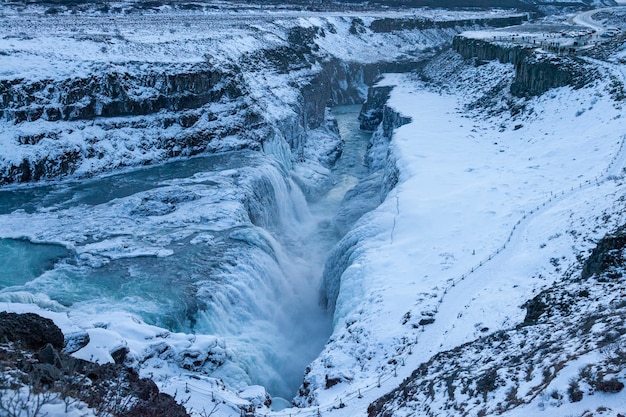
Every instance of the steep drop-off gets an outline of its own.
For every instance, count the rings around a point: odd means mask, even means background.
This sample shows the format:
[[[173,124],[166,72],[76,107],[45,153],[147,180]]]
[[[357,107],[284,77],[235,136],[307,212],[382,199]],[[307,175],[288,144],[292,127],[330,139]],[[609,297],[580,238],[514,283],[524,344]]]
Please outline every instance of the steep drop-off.
[[[582,87],[590,78],[590,69],[585,67],[584,62],[574,56],[558,56],[550,54],[538,54],[535,47],[517,45],[459,35],[454,38],[452,45],[453,49],[466,59],[474,59],[478,64],[486,61],[497,60],[502,63],[514,64],[515,72],[515,78],[511,86],[511,93],[517,96],[527,96],[540,95],[552,88],[565,86]]]
[[[184,15],[162,16],[142,16],[150,24],[169,29],[172,38],[158,45],[150,37],[138,38],[123,16],[111,15],[117,31],[112,36],[106,27],[101,28],[102,34],[81,35],[80,21],[68,22],[69,16],[59,15],[40,20],[5,19],[9,40],[13,35],[30,55],[13,68],[8,60],[6,75],[0,78],[0,127],[6,151],[0,164],[0,184],[57,178],[69,175],[82,177],[128,165],[149,164],[175,157],[246,148],[259,150],[267,139],[277,134],[285,138],[297,159],[302,159],[308,130],[322,126],[327,105],[356,103],[365,99],[366,89],[381,73],[413,70],[439,49],[447,47],[453,36],[461,31],[486,25],[499,26],[522,22],[525,15],[460,18],[456,19],[414,16],[353,18],[348,16],[335,18],[313,17],[305,24],[294,19],[276,20],[262,16],[260,29],[243,26],[227,17],[220,25],[235,27],[240,37],[219,39],[221,29],[209,30],[205,36],[186,32],[185,26],[202,23]],[[35,25],[34,30],[59,39],[58,52],[53,48],[51,64],[34,78],[28,65],[42,65],[31,56],[50,54],[30,38],[21,38],[24,26]],[[191,38],[181,51],[182,63],[171,62],[172,49],[178,48],[178,35]],[[11,42],[1,53],[19,59],[20,53]],[[76,75],[68,76],[53,69],[65,65],[70,69],[77,65]],[[393,45],[385,54],[376,48],[381,44]],[[98,30],[101,21],[90,17],[90,23]],[[101,53],[90,56],[97,47]],[[69,32],[58,31],[67,25]]]
[[[364,282],[371,278],[359,264],[362,254],[401,233],[409,241],[410,226],[396,231],[396,222],[408,209],[397,190],[409,171],[397,146],[391,146],[396,131],[413,120],[388,102],[394,86],[384,82],[366,91],[385,72],[408,72],[419,69],[432,90],[440,93],[460,79],[433,80],[432,71],[456,71],[445,63],[446,56],[464,72],[493,67],[503,76],[478,72],[471,77],[485,83],[512,114],[520,96],[537,96],[551,88],[566,85],[577,86],[579,68],[551,58],[544,62],[523,50],[454,39],[454,49],[479,67],[448,50],[454,36],[463,30],[519,22],[522,16],[491,18],[448,18],[320,16],[276,19],[254,16],[247,22],[229,23],[234,35],[220,43],[215,40],[227,35],[222,26],[209,41],[196,44],[189,62],[177,63],[129,59],[87,64],[88,70],[79,77],[42,75],[43,81],[18,76],[5,84],[1,129],[9,150],[0,162],[4,170],[3,183],[85,177],[127,166],[153,164],[207,152],[228,159],[233,155],[253,156],[224,166],[223,173],[152,178],[158,189],[139,190],[136,195],[112,196],[88,216],[113,217],[106,207],[120,207],[117,231],[85,231],[80,227],[69,228],[85,257],[150,246],[146,255],[164,257],[164,263],[148,260],[138,267],[126,261],[112,262],[136,274],[142,267],[155,276],[159,265],[201,261],[190,290],[177,295],[183,304],[172,330],[203,323],[205,330],[227,325],[238,331],[236,300],[262,305],[264,312],[274,313],[272,293],[253,290],[248,280],[224,295],[202,278],[218,270],[227,284],[240,268],[258,284],[285,288],[290,281],[263,282],[287,263],[281,248],[290,245],[298,207],[306,209],[299,187],[310,202],[320,198],[333,180],[328,170],[343,151],[328,105],[367,101],[361,116],[362,126],[375,132],[366,159],[370,174],[347,194],[343,205],[332,224],[343,240],[330,254],[325,269],[321,300],[330,312],[340,308],[343,316],[335,318],[335,331],[324,353],[309,367],[295,404],[304,408],[330,404],[324,411],[344,409],[344,398],[361,399],[360,388],[380,389],[380,378],[395,379],[417,343],[418,331],[438,322],[437,303],[449,288],[437,282],[444,274],[429,277],[434,286],[419,294],[407,293],[410,303],[401,304],[402,314],[375,319],[377,294],[358,297],[341,288],[348,268]],[[241,367],[234,370],[236,344],[218,338],[149,333],[154,340],[146,351],[129,353],[128,362],[161,369],[167,363],[205,378],[227,373],[237,390],[250,383]],[[66,211],[55,219],[45,206],[32,216],[15,208],[15,217],[30,225],[20,235],[41,237],[29,220],[72,226]],[[496,384],[491,370],[480,379],[481,389],[465,384],[471,400],[489,395]],[[170,215],[192,229],[158,240],[150,227],[167,228]],[[371,408],[372,413],[414,409],[393,394]],[[487,150],[507,142],[479,133],[484,154],[496,158],[509,149]],[[441,258],[442,269],[454,264],[456,254],[450,254],[447,247],[421,260],[420,265]],[[243,406],[231,391],[224,407],[266,407],[266,392]],[[129,47],[136,32],[123,30],[106,47]],[[387,210],[376,222],[359,221],[382,202]],[[483,412],[460,402],[446,402],[444,406],[459,412]],[[372,324],[402,330],[379,340]],[[437,379],[437,394],[460,395]],[[227,314],[213,314],[204,303],[218,303]],[[522,203],[499,217],[515,217],[527,202]],[[138,220],[150,226],[137,233],[129,232]],[[481,115],[466,138],[468,144],[479,129]],[[276,359],[268,347],[266,357],[284,365],[289,355]],[[403,279],[392,267],[380,277]],[[244,333],[248,335],[265,330],[253,323]],[[424,87],[409,77],[404,80],[418,91]],[[413,398],[421,398],[419,389],[405,387]],[[61,225],[47,237],[68,233]],[[183,44],[171,39],[166,52]],[[171,28],[158,36],[177,38]],[[349,310],[360,301],[367,307],[358,311]],[[232,213],[236,221],[217,224]],[[168,371],[162,371],[160,383],[167,384]],[[500,133],[513,121],[503,118]],[[525,118],[510,129],[523,130]],[[221,203],[218,217],[208,214]],[[82,202],[79,191],[70,202]],[[470,167],[460,175],[469,175],[477,169]],[[455,124],[464,125],[466,120],[454,117]],[[439,128],[453,125],[443,118]],[[453,101],[438,116],[454,108]],[[435,93],[424,96],[437,103]],[[343,306],[336,302],[343,290]],[[194,191],[181,192],[190,183]],[[114,235],[119,230],[133,237]],[[411,285],[422,278],[405,280]],[[497,60],[508,65],[483,62]],[[202,303],[192,298],[200,293]]]

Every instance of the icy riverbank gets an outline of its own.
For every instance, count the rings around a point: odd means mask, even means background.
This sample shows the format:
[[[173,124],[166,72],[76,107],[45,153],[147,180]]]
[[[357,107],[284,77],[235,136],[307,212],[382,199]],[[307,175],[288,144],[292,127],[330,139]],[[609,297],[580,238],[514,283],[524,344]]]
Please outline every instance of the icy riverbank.
[[[563,270],[585,258],[596,240],[623,223],[622,177],[626,154],[622,144],[625,127],[620,103],[614,100],[604,80],[583,89],[559,88],[538,98],[518,100],[523,112],[512,117],[508,105],[498,112],[481,100],[506,100],[507,92],[501,81],[512,75],[512,67],[494,62],[478,67],[464,65],[447,55],[448,63],[437,61],[425,71],[431,82],[427,84],[412,76],[388,75],[378,86],[394,86],[388,106],[411,121],[396,130],[391,139],[386,171],[396,170],[399,181],[379,207],[362,218],[335,249],[335,257],[349,256],[349,263],[338,282],[326,282],[326,286],[336,292],[335,329],[330,343],[311,367],[306,379],[309,387],[322,387],[302,394],[301,403],[348,405],[332,414],[349,415],[384,392],[437,352],[444,352],[488,334],[522,323],[525,313],[522,304],[561,276]]]
[[[622,110],[606,68],[597,81],[579,90],[560,88],[527,100],[509,96],[513,66],[496,63],[467,64],[451,51],[425,66],[464,26],[477,28],[476,14],[432,11],[417,19],[413,14],[326,15],[257,13],[244,16],[169,14],[142,15],[139,22],[128,16],[89,16],[90,30],[74,26],[74,16],[4,16],[1,75],[5,77],[1,131],[8,150],[2,157],[6,182],[55,178],[44,185],[4,187],[1,191],[0,248],[30,247],[32,241],[61,244],[35,260],[31,272],[0,291],[1,308],[12,311],[33,310],[56,320],[66,333],[89,334],[91,342],[75,356],[107,363],[113,360],[112,352],[126,351],[126,363],[155,380],[165,392],[177,393],[196,414],[217,404],[214,415],[238,415],[249,406],[269,415],[266,394],[290,396],[306,375],[296,402],[306,410],[286,410],[274,415],[364,414],[372,401],[396,387],[400,380],[434,355],[521,322],[525,311],[519,307],[590,250],[595,240],[621,222],[621,178],[624,161]],[[384,71],[426,67],[420,76],[388,74],[377,86],[393,88],[383,121],[368,152],[369,176],[356,185],[361,175],[346,174],[338,188],[325,195],[333,181],[330,168],[342,150],[327,105],[363,99],[366,85]],[[336,231],[349,231],[327,262],[326,300],[334,313],[333,333],[328,344],[329,316],[317,304],[319,278],[326,251]],[[30,27],[51,29],[57,48],[20,33]],[[340,195],[356,183],[342,206]]]

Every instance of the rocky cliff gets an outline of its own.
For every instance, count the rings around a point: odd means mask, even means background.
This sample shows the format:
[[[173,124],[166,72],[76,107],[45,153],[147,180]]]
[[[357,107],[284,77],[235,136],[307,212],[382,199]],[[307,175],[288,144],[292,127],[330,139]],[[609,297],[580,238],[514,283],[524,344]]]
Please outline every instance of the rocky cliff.
[[[72,175],[82,177],[124,166],[154,163],[174,157],[246,148],[260,150],[268,139],[278,135],[288,143],[297,160],[305,154],[307,131],[325,126],[325,111],[328,105],[362,102],[368,88],[381,73],[413,71],[440,49],[446,47],[459,31],[488,25],[501,26],[522,21],[524,15],[478,17],[451,19],[402,15],[362,19],[347,16],[335,18],[317,17],[306,23],[292,19],[254,18],[218,18],[215,30],[207,29],[201,19],[184,15],[157,15],[136,16],[135,27],[118,15],[90,19],[90,34],[78,21],[57,13],[44,20],[29,19],[27,15],[5,20],[8,36],[19,40],[29,52],[28,58],[16,58],[21,65],[7,68],[0,80],[0,133],[7,143],[0,165],[0,184],[35,181]],[[21,38],[33,24],[33,33],[47,33],[62,49],[66,43],[72,46],[70,51],[41,49],[35,38]],[[10,47],[1,54],[10,57],[21,52]],[[29,67],[31,60],[42,68],[38,71]],[[384,52],[377,47],[382,43],[392,47]],[[43,65],[37,55],[45,56]],[[185,59],[171,59],[178,54]],[[165,40],[154,42],[160,35]]]
[[[239,133],[243,126],[249,126],[252,134],[259,125],[260,117],[254,110],[237,103],[243,96],[241,76],[235,72],[216,68],[207,63],[179,64],[132,63],[121,66],[109,65],[94,65],[88,75],[62,79],[48,79],[33,81],[26,79],[0,80],[0,119],[4,129],[18,148],[25,150],[22,158],[7,154],[0,170],[0,184],[34,181],[73,174],[86,163],[96,166],[100,160],[102,168],[89,169],[81,175],[88,175],[103,169],[185,155],[193,155],[206,150],[216,140]],[[30,148],[45,148],[33,155],[26,152]],[[227,118],[230,123],[222,123],[219,118]]]
[[[62,350],[66,344],[62,333],[53,321],[31,313],[23,314],[0,312],[0,361],[3,371],[0,381],[0,414],[12,416],[47,414],[46,407],[60,401],[64,402],[66,414],[71,412],[79,402],[94,410],[96,415],[125,416],[143,416],[156,415],[172,417],[184,417],[189,415],[183,406],[169,395],[160,392],[154,382],[146,378],[140,378],[136,371],[123,366],[123,349],[115,354],[120,363],[102,365],[71,357]]]
[[[467,19],[443,21],[437,21],[430,19],[421,18],[405,19],[400,19],[386,18],[374,20],[370,26],[373,31],[379,33],[385,33],[395,31],[412,30],[442,29],[460,27],[502,27],[522,24],[528,17],[524,14],[520,14],[515,16],[489,18],[483,19]]]
[[[527,96],[540,95],[552,88],[560,87],[568,85],[578,87],[584,85],[588,78],[582,62],[573,56],[561,56],[549,54],[537,54],[534,47],[513,44],[483,39],[478,39],[459,35],[454,38],[452,45],[453,49],[466,59],[474,59],[478,63],[494,60],[504,63],[514,64],[515,72],[515,78],[511,86],[511,93],[517,96]]]
[[[34,81],[18,79],[0,81],[0,116],[7,122],[19,123],[26,121],[32,122],[41,119],[48,121],[67,121],[89,119],[100,117],[138,116],[156,113],[162,110],[173,111],[182,111],[198,108],[207,103],[218,101],[226,95],[230,98],[240,97],[242,92],[237,85],[242,83],[232,74],[226,74],[223,70],[212,68],[206,62],[188,65],[144,65],[140,68],[137,64],[123,68],[107,68],[95,69],[91,76],[57,80],[50,79]]]

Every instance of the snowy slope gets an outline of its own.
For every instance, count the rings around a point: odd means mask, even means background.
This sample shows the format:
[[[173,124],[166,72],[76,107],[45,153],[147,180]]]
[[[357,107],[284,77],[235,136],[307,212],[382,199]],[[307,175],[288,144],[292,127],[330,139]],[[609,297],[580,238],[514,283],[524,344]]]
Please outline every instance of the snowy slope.
[[[335,413],[349,416],[374,397],[380,395],[437,352],[447,351],[488,334],[515,326],[524,320],[523,303],[559,278],[565,269],[586,257],[598,239],[623,223],[622,172],[626,158],[622,144],[624,128],[621,104],[611,98],[606,80],[579,90],[560,88],[538,97],[517,102],[524,110],[515,117],[503,109],[508,107],[506,89],[501,85],[502,77],[511,77],[511,68],[495,62],[479,67],[455,65],[454,58],[447,64],[438,60],[430,70],[445,82],[426,84],[409,76],[386,76],[380,85],[395,85],[388,105],[412,121],[396,130],[390,144],[390,155],[399,173],[399,182],[377,209],[363,217],[341,243],[350,254],[350,264],[342,275],[335,311],[335,330],[330,342],[305,379],[310,385],[302,400],[324,405],[341,401],[349,406]],[[444,403],[429,404],[434,415],[456,415],[443,411]],[[413,411],[398,409],[398,415],[410,415]],[[438,387],[436,399],[446,395]],[[456,72],[446,74],[447,66]]]
[[[195,414],[236,415],[252,403],[262,415],[365,415],[369,404],[392,390],[419,365],[447,351],[521,323],[526,315],[522,304],[561,278],[563,271],[585,257],[603,235],[623,223],[622,169],[626,163],[621,105],[612,98],[606,68],[600,69],[605,78],[576,91],[567,86],[530,99],[515,99],[506,92],[514,72],[511,66],[492,62],[475,68],[449,53],[425,70],[427,82],[413,75],[388,75],[377,85],[394,87],[387,109],[411,120],[395,131],[388,146],[372,146],[369,160],[383,161],[380,177],[398,182],[363,186],[384,188],[381,206],[363,216],[335,249],[336,254],[350,254],[336,289],[333,336],[318,358],[308,367],[297,404],[307,408],[271,412],[265,405],[265,389],[252,386],[229,345],[213,335],[196,335],[149,325],[136,315],[122,311],[97,320],[100,310],[75,315],[43,295],[21,294],[24,305],[7,296],[1,308],[11,311],[36,311],[55,319],[65,331],[87,330],[93,342],[76,355],[104,362],[111,361],[111,348],[126,344],[144,376],[152,376],[163,390],[189,400],[186,404]],[[73,27],[71,16],[25,16],[6,14],[0,45],[10,58],[0,61],[0,73],[7,79],[60,80],[118,65],[130,73],[143,74],[145,69],[128,61],[150,62],[147,71],[164,63],[178,69],[201,62],[227,72],[232,61],[240,63],[243,97],[211,104],[201,110],[218,114],[222,127],[245,126],[246,118],[231,114],[244,108],[244,116],[260,116],[259,131],[225,135],[207,151],[251,148],[255,157],[270,153],[277,161],[162,183],[164,189],[115,198],[93,207],[64,205],[34,213],[17,210],[0,217],[0,236],[61,243],[75,251],[85,263],[149,256],[171,257],[175,243],[190,238],[190,247],[216,244],[211,232],[247,227],[234,236],[242,245],[251,243],[281,254],[279,246],[262,231],[250,226],[240,195],[233,191],[239,175],[257,168],[273,179],[292,169],[301,184],[324,189],[328,180],[324,159],[337,143],[324,126],[312,133],[303,119],[301,89],[323,70],[323,62],[334,59],[363,64],[425,57],[449,41],[459,28],[378,33],[367,27],[377,16],[287,14],[260,13],[243,17],[214,15],[147,15],[138,22],[134,17],[114,16],[112,24],[95,17],[88,29]],[[79,175],[169,158],[121,128],[114,138],[102,133],[102,120],[88,121],[40,121],[15,125],[3,120],[6,158],[16,162],[33,155],[46,155],[60,143],[46,140],[29,146],[16,145],[16,132],[31,130],[31,135],[59,128],[59,141],[80,148],[91,140],[112,146],[99,166],[88,160],[75,173]],[[273,61],[272,51],[285,47],[292,27],[314,35],[314,45],[294,62]],[[162,113],[137,116],[137,126],[149,137],[160,130]],[[433,415],[445,415],[448,404],[442,384],[431,403]],[[194,195],[170,208],[169,191],[177,195],[182,185],[191,187]],[[398,403],[389,410],[412,416],[421,405]],[[472,16],[433,11],[441,20]],[[30,34],[42,29],[54,30],[41,38]],[[463,353],[458,361],[472,361],[479,357]],[[157,240],[155,230],[169,230],[165,237]],[[563,391],[563,375],[556,389]],[[508,385],[496,392],[500,399]],[[51,313],[34,305],[58,310]],[[245,190],[254,193],[255,182]]]

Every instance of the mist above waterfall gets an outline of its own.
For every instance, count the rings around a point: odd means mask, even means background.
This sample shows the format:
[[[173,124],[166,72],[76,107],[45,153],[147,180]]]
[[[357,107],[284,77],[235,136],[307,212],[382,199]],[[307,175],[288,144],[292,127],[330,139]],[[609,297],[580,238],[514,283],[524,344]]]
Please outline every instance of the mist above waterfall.
[[[94,179],[33,187],[17,187],[0,193],[3,205],[0,226],[4,232],[3,251],[14,251],[32,273],[18,281],[3,278],[0,300],[15,302],[34,302],[79,317],[83,327],[97,325],[112,330],[131,326],[134,318],[176,332],[216,337],[203,360],[190,366],[179,354],[182,367],[221,379],[237,390],[252,384],[263,385],[272,395],[290,398],[296,394],[306,367],[322,349],[331,331],[331,316],[319,303],[319,290],[325,257],[339,237],[330,224],[345,192],[358,181],[356,177],[366,170],[361,160],[368,138],[355,130],[352,141],[360,142],[360,150],[346,149],[334,176],[329,177],[336,185],[326,196],[311,206],[280,160],[250,151],[198,157]],[[355,123],[359,106],[337,111],[345,135],[344,120]],[[60,244],[36,245],[10,239],[23,238]],[[130,356],[140,363],[145,352],[132,351]],[[126,316],[127,325],[118,321]],[[115,316],[115,323],[106,319]]]

